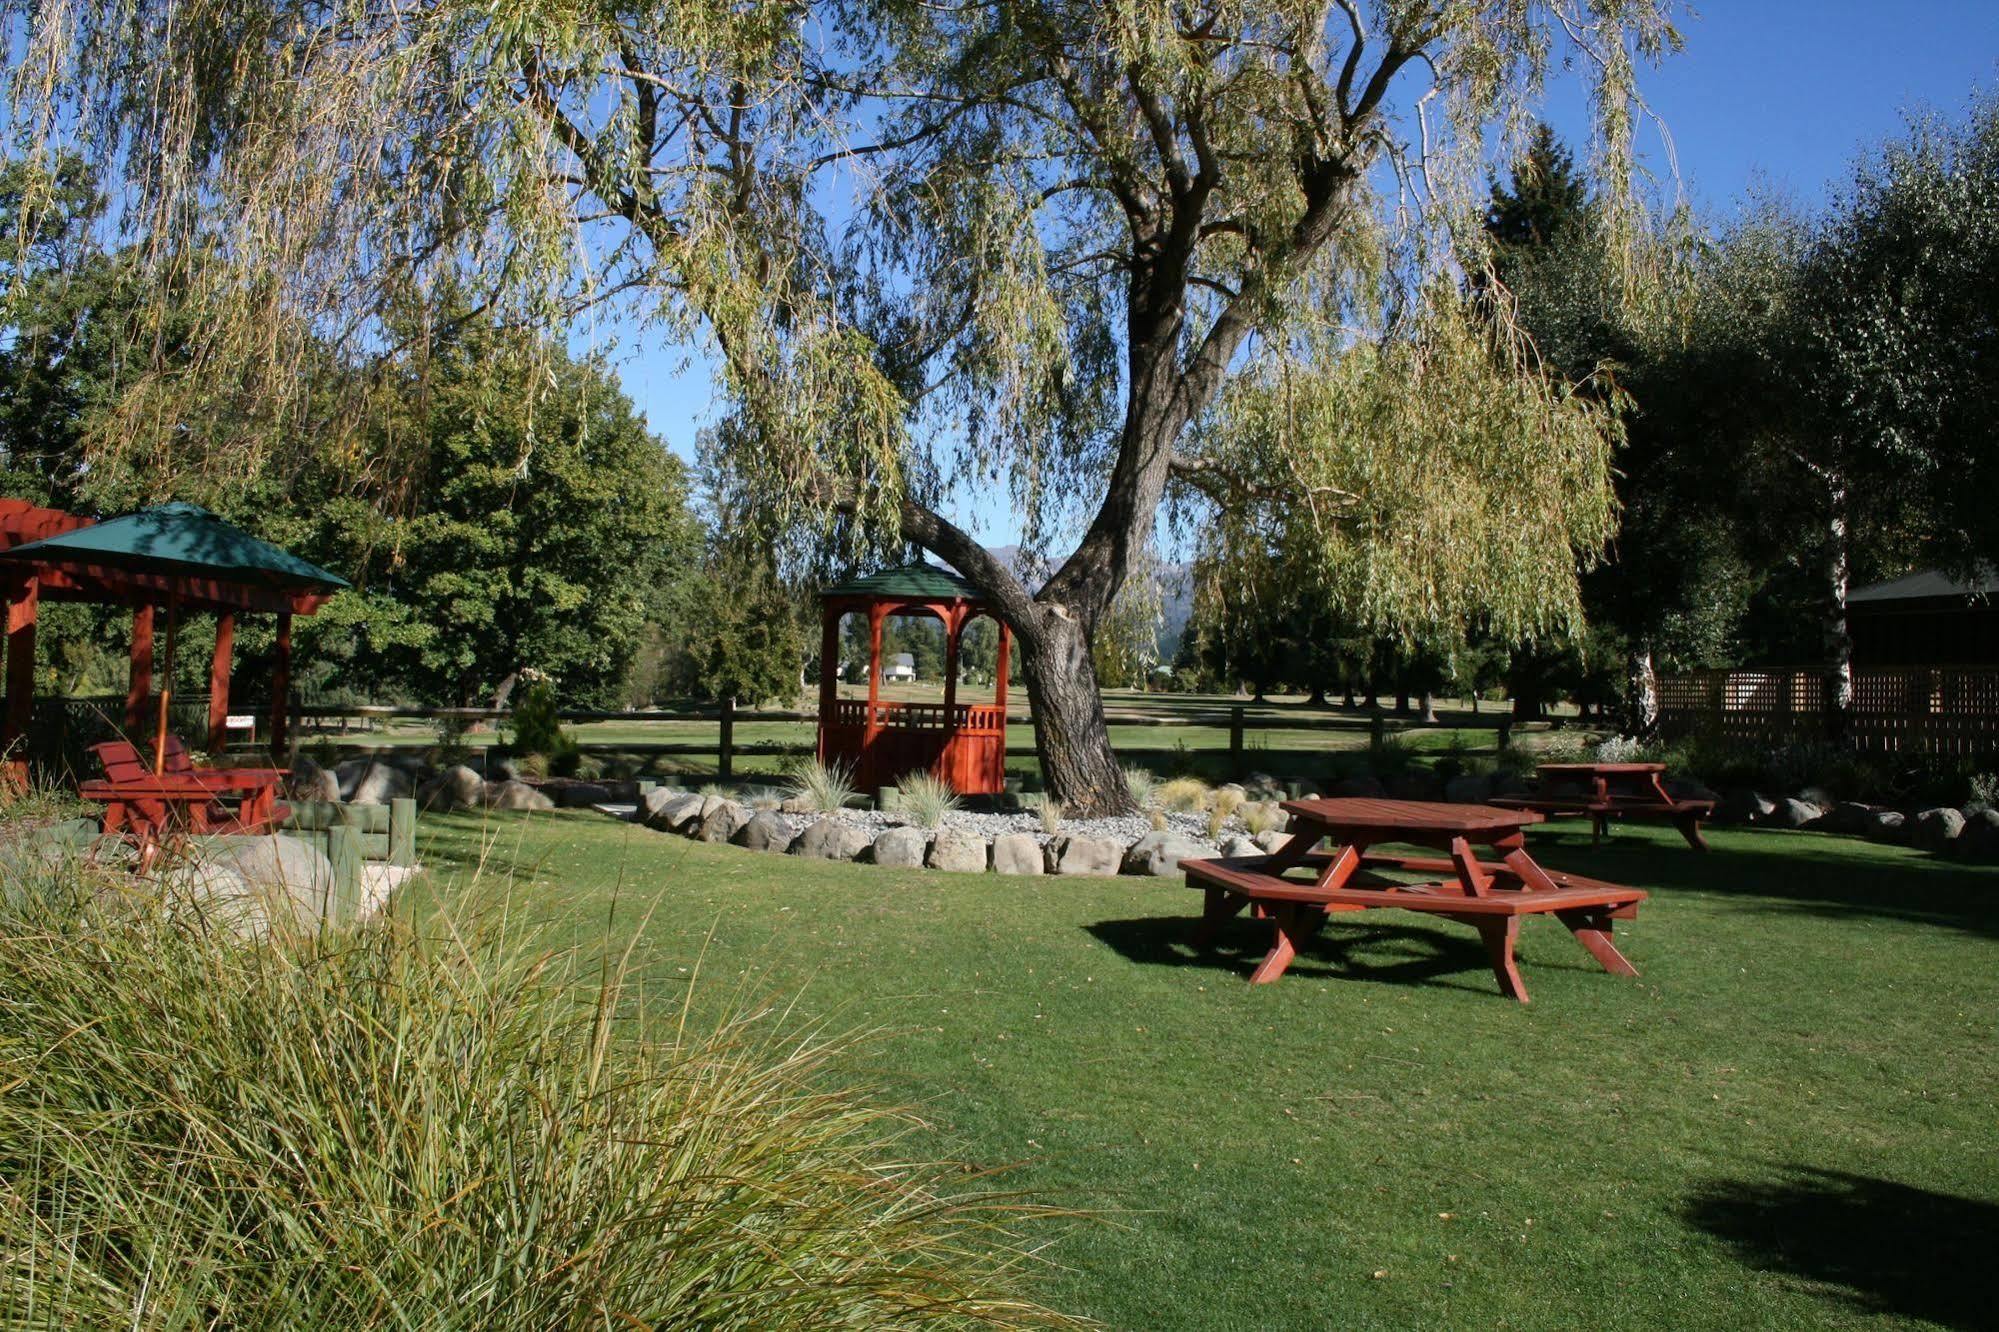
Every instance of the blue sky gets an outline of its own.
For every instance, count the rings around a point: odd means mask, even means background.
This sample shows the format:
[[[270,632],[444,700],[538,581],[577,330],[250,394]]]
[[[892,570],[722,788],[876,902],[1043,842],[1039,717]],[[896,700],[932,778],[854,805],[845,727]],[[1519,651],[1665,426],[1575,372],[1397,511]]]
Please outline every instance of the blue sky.
[[[1645,74],[1641,91],[1672,137],[1682,188],[1706,211],[1725,212],[1753,186],[1777,190],[1809,206],[1822,202],[1862,151],[1901,132],[1906,112],[1926,106],[1954,115],[1977,87],[1999,86],[1999,0],[1909,0],[1885,6],[1877,0],[1713,0],[1682,21],[1686,51]],[[714,400],[705,363],[644,333],[618,342],[613,352],[627,391],[673,450],[691,458],[696,431],[714,416]],[[1573,145],[1585,142],[1588,128],[1582,96],[1572,81],[1552,89],[1545,115]],[[1664,141],[1648,126],[1639,141],[1649,168],[1662,179],[1669,175]],[[1001,523],[987,522],[981,535],[996,545],[1011,539]]]

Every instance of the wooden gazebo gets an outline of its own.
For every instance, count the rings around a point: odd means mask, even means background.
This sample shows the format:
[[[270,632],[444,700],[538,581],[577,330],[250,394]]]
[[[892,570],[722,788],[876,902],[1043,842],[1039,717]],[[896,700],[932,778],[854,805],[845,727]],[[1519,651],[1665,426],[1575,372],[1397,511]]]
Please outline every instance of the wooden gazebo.
[[[1003,791],[1010,631],[968,582],[951,571],[920,562],[856,579],[827,589],[822,595],[823,625],[818,742],[821,763],[849,765],[863,790],[892,784],[911,772],[928,770],[963,795],[994,794]],[[892,614],[931,613],[943,623],[945,634],[944,698],[941,704],[881,700],[883,622]],[[984,613],[998,624],[998,650],[993,703],[959,704],[957,698],[959,650],[965,625]],[[839,622],[847,613],[866,614],[869,626],[868,699],[838,698]]]
[[[133,611],[129,682],[124,721],[130,735],[144,734],[154,716],[154,649],[156,608],[167,609],[169,663],[175,622],[185,612],[216,615],[216,642],[211,664],[207,747],[220,751],[228,715],[234,628],[238,613],[259,612],[276,615],[276,654],[269,736],[273,753],[285,751],[292,616],[313,614],[346,581],[255,538],[195,505],[169,504],[103,522],[9,498],[0,498],[0,596],[6,603],[6,703],[0,715],[0,754],[8,754],[28,727],[32,711],[38,607],[42,600],[70,600],[131,607]]]

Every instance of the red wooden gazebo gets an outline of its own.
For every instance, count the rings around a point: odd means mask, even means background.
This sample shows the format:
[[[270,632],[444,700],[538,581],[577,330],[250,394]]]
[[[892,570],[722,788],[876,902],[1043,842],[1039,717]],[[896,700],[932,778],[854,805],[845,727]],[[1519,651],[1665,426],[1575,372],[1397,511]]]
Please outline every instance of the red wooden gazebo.
[[[967,581],[951,571],[920,562],[839,584],[822,593],[823,626],[818,741],[820,762],[851,766],[856,784],[864,790],[890,785],[911,772],[928,770],[962,795],[994,794],[1004,790],[1005,733],[1010,631]],[[944,698],[941,704],[881,700],[883,622],[892,614],[933,613],[943,624],[946,636]],[[956,697],[960,643],[966,624],[984,614],[997,623],[999,639],[993,703],[959,704]],[[868,617],[870,650],[867,701],[838,698],[839,621],[850,612]]]
[[[344,581],[248,536],[193,505],[168,505],[104,525],[108,539],[114,527],[137,525],[137,533],[96,543],[70,535],[100,530],[93,519],[0,496],[0,596],[6,603],[6,700],[0,716],[0,754],[7,754],[28,727],[32,712],[38,608],[41,601],[80,601],[131,607],[133,611],[129,685],[124,718],[126,730],[136,736],[145,732],[154,712],[155,608],[168,608],[170,659],[173,622],[186,611],[216,615],[216,642],[211,664],[207,747],[212,753],[223,749],[229,700],[235,619],[240,612],[264,612],[277,616],[276,659],[269,733],[273,753],[285,750],[292,616],[313,614]],[[278,557],[295,564],[276,569],[256,562]],[[76,550],[59,548],[65,536],[78,543]]]

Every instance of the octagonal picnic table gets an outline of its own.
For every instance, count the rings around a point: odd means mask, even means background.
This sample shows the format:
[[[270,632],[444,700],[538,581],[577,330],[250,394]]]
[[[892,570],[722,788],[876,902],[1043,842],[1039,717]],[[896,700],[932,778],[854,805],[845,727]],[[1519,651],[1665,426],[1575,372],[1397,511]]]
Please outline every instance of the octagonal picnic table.
[[[1205,892],[1204,912],[1193,942],[1204,948],[1227,921],[1246,909],[1272,924],[1272,947],[1249,979],[1258,985],[1279,979],[1305,942],[1334,914],[1388,908],[1438,915],[1478,930],[1502,994],[1524,1003],[1529,999],[1514,956],[1520,920],[1528,915],[1553,915],[1609,973],[1636,976],[1637,971],[1612,943],[1613,919],[1632,919],[1647,894],[1641,890],[1543,868],[1527,853],[1523,830],[1543,817],[1535,811],[1491,806],[1356,798],[1285,801],[1291,836],[1273,855],[1183,861],[1187,882]],[[1445,853],[1440,856],[1371,850],[1387,843]],[[1419,875],[1413,883],[1391,875]],[[1481,860],[1477,847],[1494,854]]]

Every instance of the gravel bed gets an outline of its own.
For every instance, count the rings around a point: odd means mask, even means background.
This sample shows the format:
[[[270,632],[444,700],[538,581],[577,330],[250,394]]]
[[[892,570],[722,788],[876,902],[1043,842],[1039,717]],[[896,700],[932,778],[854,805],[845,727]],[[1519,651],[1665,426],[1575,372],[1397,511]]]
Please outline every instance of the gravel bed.
[[[1005,834],[1027,832],[1044,845],[1054,837],[1072,835],[1115,840],[1128,846],[1155,830],[1148,818],[1133,816],[1093,819],[1064,819],[1054,835],[1044,831],[1038,814],[1031,811],[1015,813],[990,813],[956,810],[945,813],[941,827],[973,833],[991,840]],[[909,822],[893,812],[848,809],[831,816],[864,829],[871,838],[886,828],[905,825]],[[1167,831],[1189,838],[1211,853],[1218,853],[1218,847],[1206,838],[1206,816],[1183,813],[1166,813]],[[795,834],[825,815],[816,814],[781,814]],[[1233,818],[1228,825],[1230,833],[1240,834],[1245,830]]]

